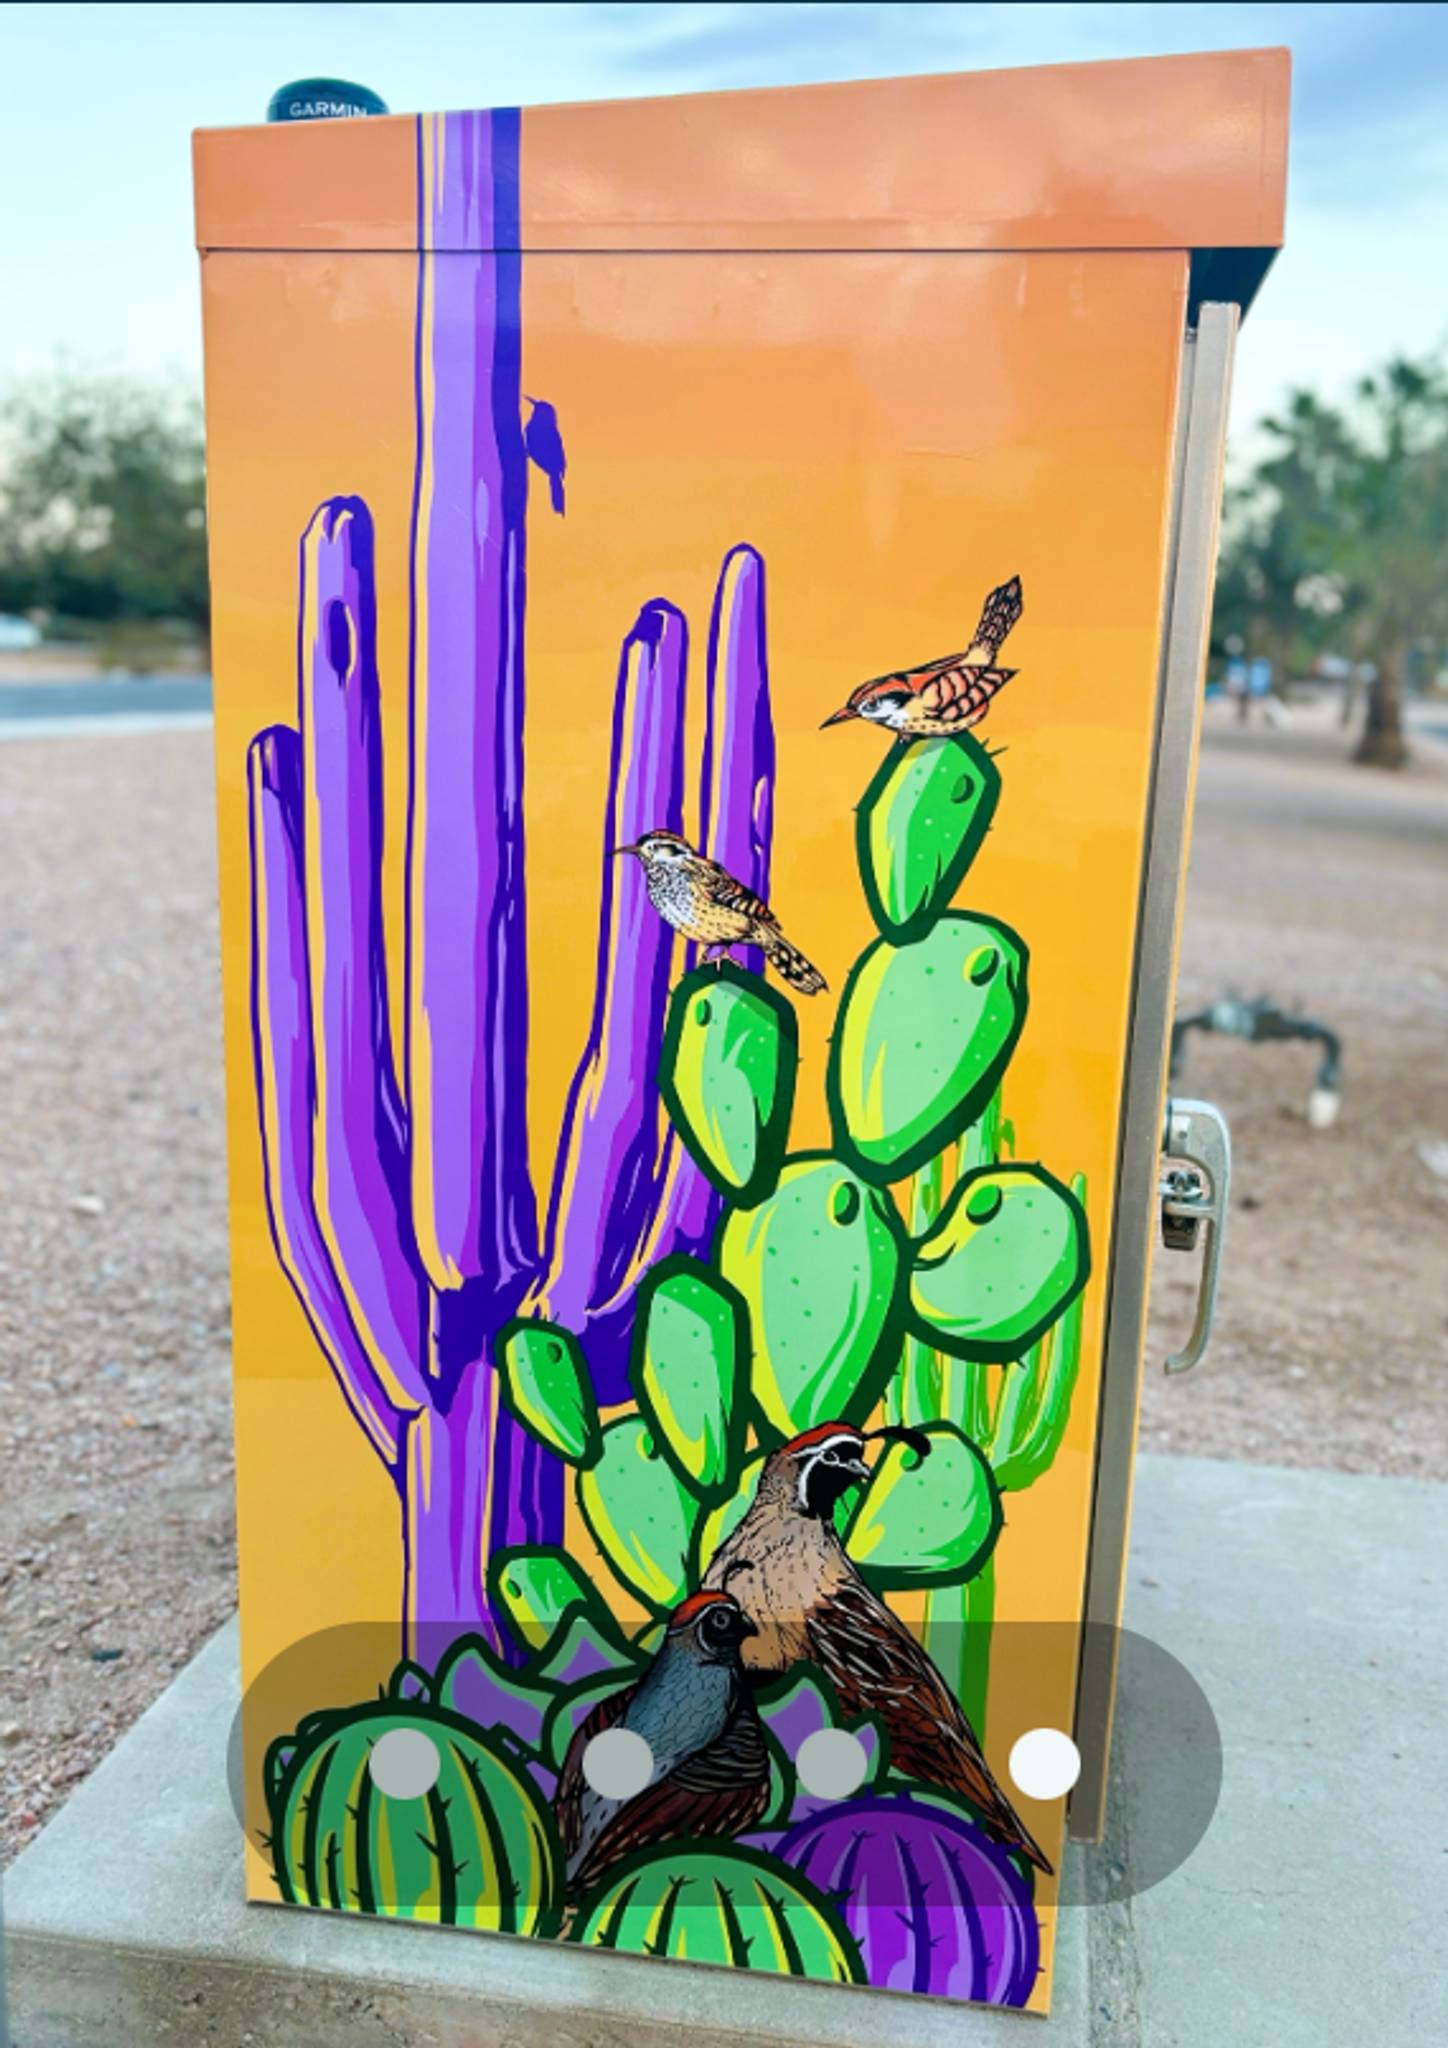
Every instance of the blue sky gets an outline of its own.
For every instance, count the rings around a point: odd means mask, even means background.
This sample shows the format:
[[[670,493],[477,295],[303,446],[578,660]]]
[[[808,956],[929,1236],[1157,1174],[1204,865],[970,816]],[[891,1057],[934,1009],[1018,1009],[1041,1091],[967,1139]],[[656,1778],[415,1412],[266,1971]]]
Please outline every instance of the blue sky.
[[[276,85],[312,72],[370,83],[397,109],[596,98],[1284,43],[1293,48],[1296,78],[1288,242],[1243,336],[1235,411],[1239,426],[1261,415],[1294,380],[1337,393],[1390,350],[1423,350],[1448,340],[1448,5],[871,5],[820,4],[370,5],[0,5],[0,51],[7,85],[0,134],[0,381],[36,373],[63,352],[79,364],[137,368],[183,382],[197,378],[199,326],[189,198],[189,130],[259,120]]]

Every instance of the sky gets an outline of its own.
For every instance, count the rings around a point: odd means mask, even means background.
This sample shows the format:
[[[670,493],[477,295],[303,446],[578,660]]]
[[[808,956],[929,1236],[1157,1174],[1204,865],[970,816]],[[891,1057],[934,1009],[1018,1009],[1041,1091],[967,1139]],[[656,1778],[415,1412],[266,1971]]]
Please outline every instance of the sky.
[[[358,5],[0,5],[0,73],[7,83],[0,142],[0,387],[36,377],[62,357],[82,368],[133,370],[184,386],[199,381],[199,310],[189,191],[189,131],[261,120],[271,91],[312,73],[355,79],[378,90],[394,111],[616,97],[1279,44],[1292,48],[1295,76],[1287,242],[1243,331],[1233,406],[1237,439],[1296,382],[1341,398],[1359,375],[1394,351],[1423,351],[1448,343],[1448,4],[1076,5],[837,4]]]

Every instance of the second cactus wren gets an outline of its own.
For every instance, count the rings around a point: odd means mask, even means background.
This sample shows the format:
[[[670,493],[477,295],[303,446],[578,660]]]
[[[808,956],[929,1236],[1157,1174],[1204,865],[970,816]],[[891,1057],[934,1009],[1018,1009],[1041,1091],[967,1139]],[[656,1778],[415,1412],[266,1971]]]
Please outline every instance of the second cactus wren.
[[[670,925],[688,939],[705,945],[706,957],[728,953],[733,946],[757,946],[784,980],[801,994],[813,995],[827,988],[823,976],[784,935],[776,916],[762,899],[715,862],[693,849],[685,839],[670,831],[657,829],[647,832],[637,844],[616,848],[617,855],[632,854],[641,860],[651,904]]]
[[[995,697],[1016,672],[994,665],[1000,647],[1023,613],[1021,582],[1017,577],[989,592],[970,647],[914,668],[904,669],[868,680],[854,689],[845,705],[822,723],[827,726],[858,718],[885,728],[903,741],[962,733],[981,722]]]

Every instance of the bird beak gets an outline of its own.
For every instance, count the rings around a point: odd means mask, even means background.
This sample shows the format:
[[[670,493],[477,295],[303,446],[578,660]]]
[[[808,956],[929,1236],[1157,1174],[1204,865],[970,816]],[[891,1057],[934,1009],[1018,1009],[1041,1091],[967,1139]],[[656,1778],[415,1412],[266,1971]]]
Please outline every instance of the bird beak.
[[[757,1637],[759,1633],[758,1627],[745,1615],[741,1613],[740,1622],[740,1632],[742,1637]]]
[[[836,724],[858,718],[859,714],[853,707],[847,704],[822,722],[821,730]]]
[[[871,1476],[871,1468],[861,1460],[857,1459],[848,1462],[844,1469],[848,1470],[855,1479],[862,1483],[867,1482]]]
[[[614,849],[614,858],[629,854],[641,856],[641,847],[637,845],[627,844]]]

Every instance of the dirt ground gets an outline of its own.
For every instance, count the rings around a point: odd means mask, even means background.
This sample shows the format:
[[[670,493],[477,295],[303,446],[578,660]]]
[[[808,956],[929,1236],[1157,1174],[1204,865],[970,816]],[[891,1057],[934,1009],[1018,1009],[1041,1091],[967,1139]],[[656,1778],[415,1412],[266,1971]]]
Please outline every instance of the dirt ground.
[[[209,736],[183,733],[25,741],[0,746],[1,1108],[4,1172],[0,1209],[0,1856],[11,1857],[233,1606],[225,1220]],[[1313,1055],[1212,1040],[1193,1046],[1182,1089],[1218,1100],[1232,1121],[1238,1172],[1219,1337],[1196,1377],[1167,1384],[1154,1367],[1190,1319],[1188,1261],[1158,1261],[1142,1437],[1153,1449],[1448,1478],[1448,1190],[1415,1149],[1448,1133],[1448,748],[1395,779],[1346,768],[1337,731],[1310,718],[1283,735],[1211,723],[1203,765],[1180,995],[1191,1004],[1228,990],[1298,1001],[1342,1031],[1346,1046],[1344,1114],[1335,1130],[1312,1132],[1303,1118]]]

